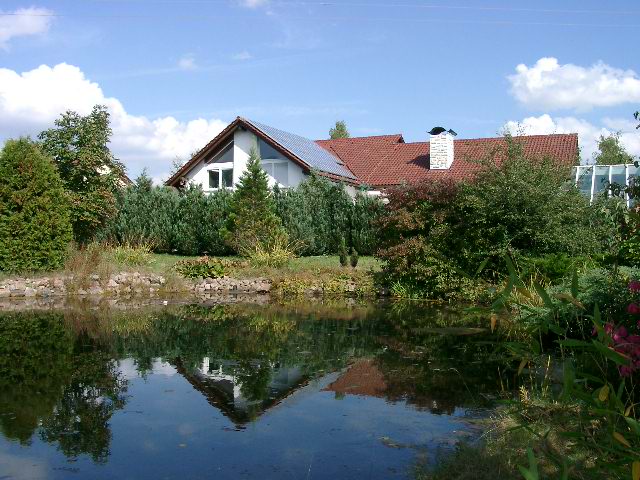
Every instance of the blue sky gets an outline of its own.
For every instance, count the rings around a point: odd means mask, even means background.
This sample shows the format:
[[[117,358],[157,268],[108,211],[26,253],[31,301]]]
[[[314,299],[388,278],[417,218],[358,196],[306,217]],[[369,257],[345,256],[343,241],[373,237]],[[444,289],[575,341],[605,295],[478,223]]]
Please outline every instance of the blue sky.
[[[114,151],[123,159],[134,177],[146,166],[157,180],[168,174],[173,157],[186,158],[238,114],[312,138],[325,138],[334,120],[345,119],[353,136],[403,132],[407,141],[427,140],[426,131],[437,124],[456,130],[461,138],[494,136],[506,126],[528,133],[579,132],[585,159],[589,157],[599,134],[621,130],[624,144],[635,154],[640,154],[640,132],[634,131],[632,113],[640,107],[640,56],[635,54],[640,23],[640,5],[633,1],[482,1],[352,0],[338,1],[214,0],[33,0],[29,1],[4,0],[0,8],[0,88],[0,140],[20,134],[36,134],[66,108],[87,112],[95,102],[106,103],[114,114]]]

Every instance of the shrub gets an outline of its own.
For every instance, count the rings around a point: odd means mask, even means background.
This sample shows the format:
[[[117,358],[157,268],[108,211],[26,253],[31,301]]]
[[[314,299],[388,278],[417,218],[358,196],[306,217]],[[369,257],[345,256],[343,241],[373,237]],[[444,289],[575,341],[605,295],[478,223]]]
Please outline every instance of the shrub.
[[[131,266],[140,266],[149,265],[152,260],[151,254],[152,250],[152,244],[141,244],[135,245],[126,243],[124,244],[115,246],[110,248],[110,253],[116,263]]]
[[[44,154],[33,142],[26,138],[15,140],[8,140],[0,154],[0,271],[51,270],[59,267],[63,264],[69,244],[72,239],[72,230],[70,218],[70,205],[61,180],[51,159]]]
[[[219,278],[225,275],[229,264],[221,259],[210,258],[205,256],[197,259],[182,260],[176,263],[173,268],[177,273],[186,278],[196,279],[199,278]]]
[[[348,252],[345,240],[346,239],[342,238],[340,243],[339,254],[339,260],[342,267],[346,267],[348,263]]]
[[[184,255],[208,254],[213,255],[225,255],[232,252],[225,243],[221,231],[228,216],[231,193],[223,189],[210,194],[205,194],[200,187],[190,186],[183,193],[168,187],[153,187],[150,177],[143,173],[134,184],[118,196],[118,215],[100,234],[100,239],[119,244],[153,244],[155,252],[173,252]]]
[[[295,258],[296,246],[288,241],[286,234],[275,236],[268,240],[249,242],[247,247],[239,253],[244,257],[248,258],[250,263],[254,266],[259,267],[267,266],[268,267],[281,267],[287,264],[291,259]]]
[[[516,259],[556,255],[553,260],[549,257],[544,266],[552,276],[563,275],[564,265],[573,257],[601,254],[612,231],[612,223],[602,218],[597,208],[591,206],[575,187],[567,183],[569,168],[546,158],[528,158],[518,143],[507,136],[503,145],[478,161],[478,171],[474,179],[456,184],[453,180],[434,181],[399,187],[388,193],[389,203],[381,220],[382,248],[378,255],[384,262],[383,281],[390,285],[396,282],[409,283],[418,289],[425,288],[425,295],[441,298],[463,293],[465,280],[458,278],[463,271],[470,276],[477,272],[486,280],[496,281],[506,273],[503,260],[506,254]]]
[[[352,268],[356,268],[356,265],[357,267],[359,256],[358,258],[358,253],[355,248],[352,248],[352,250],[350,258],[350,263]]]
[[[299,254],[306,255],[320,255],[335,254],[339,252],[341,239],[345,237],[346,244],[353,245],[362,254],[371,255],[378,247],[378,237],[377,220],[383,210],[383,206],[379,199],[361,193],[357,194],[355,200],[350,197],[343,185],[334,183],[313,173],[295,189],[273,189],[277,215],[281,218],[284,227],[291,239],[305,244]]]
[[[225,234],[226,241],[235,251],[242,255],[252,252],[258,249],[267,250],[273,241],[289,241],[283,238],[286,234],[279,219],[275,213],[275,204],[268,185],[267,173],[262,169],[260,157],[256,149],[252,148],[247,165],[247,169],[242,175],[235,191],[232,196]]]

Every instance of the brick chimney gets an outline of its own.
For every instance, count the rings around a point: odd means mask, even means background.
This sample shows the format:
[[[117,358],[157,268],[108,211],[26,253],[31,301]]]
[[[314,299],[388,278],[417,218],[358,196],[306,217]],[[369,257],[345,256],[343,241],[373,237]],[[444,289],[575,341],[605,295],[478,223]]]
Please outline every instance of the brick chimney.
[[[434,127],[429,133],[431,134],[430,141],[430,168],[436,170],[449,169],[453,163],[454,157],[454,138],[457,134],[452,130],[448,130],[448,131],[441,127]]]

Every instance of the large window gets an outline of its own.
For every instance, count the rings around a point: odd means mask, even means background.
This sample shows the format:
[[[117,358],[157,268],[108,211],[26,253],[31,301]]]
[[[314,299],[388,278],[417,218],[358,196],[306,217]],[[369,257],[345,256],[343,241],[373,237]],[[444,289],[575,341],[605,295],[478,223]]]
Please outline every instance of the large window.
[[[261,165],[267,174],[274,178],[277,183],[283,186],[289,186],[288,173],[288,161],[284,161],[262,161]]]
[[[209,189],[230,188],[233,186],[233,168],[226,168],[224,169],[212,169],[208,171],[208,185]]]
[[[258,147],[261,160],[276,160],[274,159],[282,160],[286,160],[286,157],[263,140],[258,137]]]
[[[209,163],[233,163],[233,150],[234,144],[232,140],[206,162]]]
[[[579,190],[592,201],[599,195],[605,194],[610,195],[607,191],[610,184],[616,184],[623,187],[628,186],[638,173],[639,169],[632,164],[626,165],[608,165],[582,166],[574,167],[574,172],[576,185]],[[628,205],[631,206],[631,200],[627,198]]]

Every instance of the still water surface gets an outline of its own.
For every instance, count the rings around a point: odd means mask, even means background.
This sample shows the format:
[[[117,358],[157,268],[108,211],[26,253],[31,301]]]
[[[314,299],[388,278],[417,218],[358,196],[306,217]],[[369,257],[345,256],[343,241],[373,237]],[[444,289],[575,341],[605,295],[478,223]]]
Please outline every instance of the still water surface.
[[[472,329],[447,328],[459,324],[460,314],[413,304],[352,304],[309,301],[285,305],[175,305],[138,308],[79,306],[58,311],[11,313],[0,312],[0,479],[233,479],[364,479],[411,478],[416,464],[430,462],[461,438],[475,434],[470,419],[483,415],[500,383],[485,336]]]

